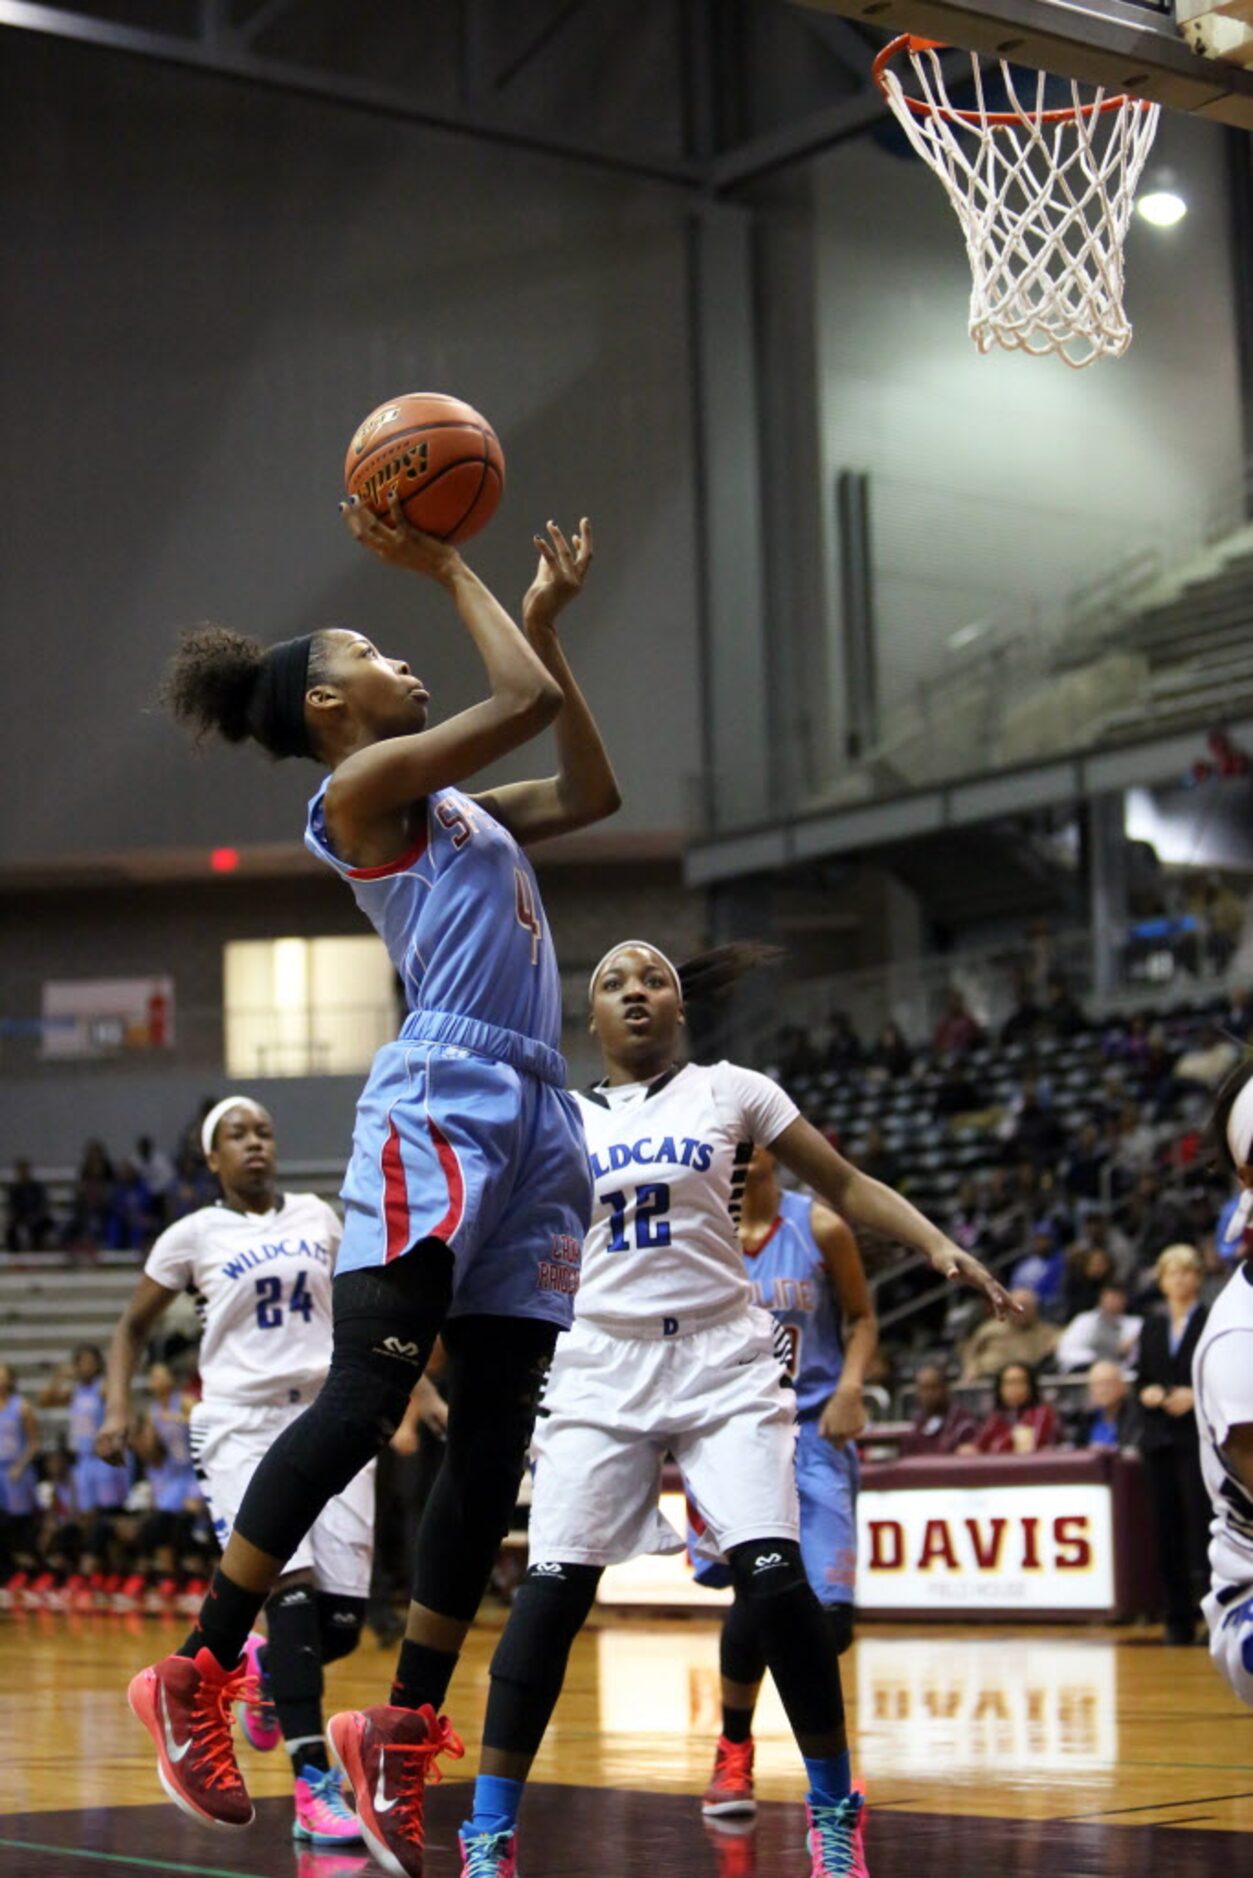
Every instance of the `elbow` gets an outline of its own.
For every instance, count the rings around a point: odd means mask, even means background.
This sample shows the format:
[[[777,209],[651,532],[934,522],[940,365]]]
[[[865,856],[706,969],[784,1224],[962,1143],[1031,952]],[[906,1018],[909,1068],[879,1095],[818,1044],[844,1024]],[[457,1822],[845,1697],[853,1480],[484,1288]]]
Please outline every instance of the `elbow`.
[[[512,695],[508,702],[509,714],[529,737],[550,726],[559,714],[564,704],[564,695],[555,681],[545,678]]]

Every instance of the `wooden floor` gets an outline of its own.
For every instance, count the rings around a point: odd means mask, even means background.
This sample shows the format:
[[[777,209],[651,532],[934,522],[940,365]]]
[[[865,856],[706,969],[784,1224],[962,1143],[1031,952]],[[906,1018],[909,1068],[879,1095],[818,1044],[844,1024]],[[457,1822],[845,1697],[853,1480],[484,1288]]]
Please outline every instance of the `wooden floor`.
[[[1215,1675],[1204,1650],[1165,1650],[1151,1633],[1081,1630],[909,1630],[867,1626],[844,1665],[856,1770],[866,1782],[871,1809],[868,1854],[874,1878],[922,1878],[922,1870],[1092,1878],[1094,1874],[1223,1878],[1253,1869],[1253,1720]],[[523,1814],[523,1878],[616,1878],[619,1873],[718,1878],[772,1878],[805,1873],[800,1765],[776,1702],[765,1700],[758,1721],[758,1791],[765,1804],[757,1831],[740,1840],[705,1830],[693,1799],[705,1782],[718,1725],[715,1633],[706,1621],[605,1623],[584,1633]],[[96,1869],[119,1878],[152,1870],[336,1878],[375,1870],[364,1857],[292,1852],[286,1759],[240,1751],[260,1817],[248,1835],[223,1835],[192,1825],[161,1800],[149,1742],[123,1701],[128,1675],[172,1647],[185,1627],[173,1620],[11,1614],[0,1618],[0,1878],[62,1878]],[[490,1617],[467,1651],[447,1707],[468,1748],[432,1797],[430,1878],[456,1873],[455,1830],[468,1798],[495,1627]],[[328,1672],[330,1708],[383,1699],[394,1656],[368,1639],[354,1658]]]

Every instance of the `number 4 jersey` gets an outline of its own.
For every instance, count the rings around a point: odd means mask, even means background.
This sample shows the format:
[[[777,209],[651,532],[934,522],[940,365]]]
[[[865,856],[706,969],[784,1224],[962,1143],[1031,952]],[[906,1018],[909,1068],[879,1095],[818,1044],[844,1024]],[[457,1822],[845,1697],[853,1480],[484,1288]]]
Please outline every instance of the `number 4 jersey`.
[[[579,1096],[596,1196],[592,1224],[585,1243],[577,1316],[630,1336],[632,1324],[706,1317],[749,1307],[750,1294],[736,1227],[753,1145],[771,1145],[799,1114],[794,1102],[766,1076],[724,1061],[710,1066],[686,1065],[648,1083],[600,1087]]]
[[[329,1367],[332,1340],[331,1281],[342,1230],[337,1215],[327,1203],[311,1193],[284,1194],[273,1212],[243,1215],[218,1202],[174,1222],[156,1241],[145,1263],[145,1274],[170,1290],[191,1290],[203,1330],[199,1362],[205,1401],[258,1405],[297,1402],[319,1387]]]

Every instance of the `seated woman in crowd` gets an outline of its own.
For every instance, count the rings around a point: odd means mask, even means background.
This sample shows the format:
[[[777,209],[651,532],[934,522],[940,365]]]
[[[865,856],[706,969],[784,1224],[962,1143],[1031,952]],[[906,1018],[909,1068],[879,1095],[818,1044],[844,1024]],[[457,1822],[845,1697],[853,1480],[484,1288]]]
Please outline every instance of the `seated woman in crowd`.
[[[1008,1363],[1001,1369],[996,1379],[993,1406],[976,1435],[974,1443],[958,1451],[1000,1455],[1030,1453],[1060,1445],[1061,1436],[1058,1418],[1052,1405],[1041,1400],[1035,1371],[1024,1363]]]

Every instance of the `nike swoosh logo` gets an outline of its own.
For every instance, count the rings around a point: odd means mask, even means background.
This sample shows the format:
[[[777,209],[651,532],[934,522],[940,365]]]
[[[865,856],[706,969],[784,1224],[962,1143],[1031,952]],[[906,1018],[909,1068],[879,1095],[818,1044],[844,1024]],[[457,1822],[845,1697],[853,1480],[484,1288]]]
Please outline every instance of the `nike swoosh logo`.
[[[386,1795],[384,1758],[381,1752],[375,1792],[373,1799],[375,1813],[385,1813],[391,1810],[397,1802],[395,1797],[388,1799]]]
[[[166,1749],[170,1761],[176,1764],[182,1760],[192,1745],[191,1737],[180,1746],[176,1743],[171,1725],[164,1686],[158,1684],[158,1700]]]

